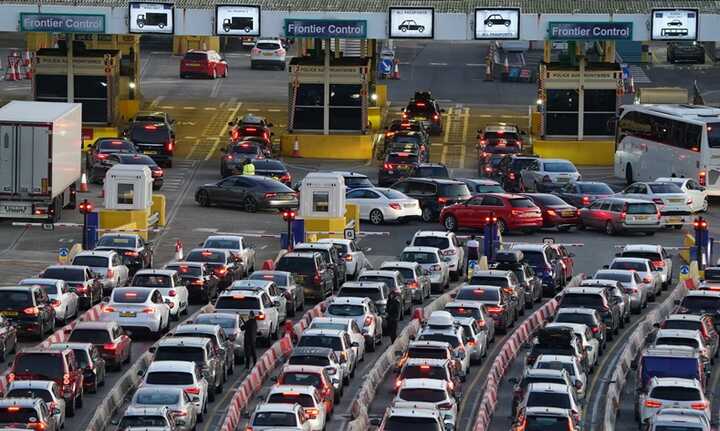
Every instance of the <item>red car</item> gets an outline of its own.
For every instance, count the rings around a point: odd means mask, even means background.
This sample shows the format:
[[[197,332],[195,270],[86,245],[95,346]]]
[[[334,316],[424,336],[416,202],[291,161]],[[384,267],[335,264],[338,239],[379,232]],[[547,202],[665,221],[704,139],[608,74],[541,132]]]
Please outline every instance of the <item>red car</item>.
[[[448,230],[452,231],[462,228],[471,228],[476,229],[483,228],[493,215],[497,218],[498,231],[504,234],[514,230],[535,231],[543,226],[543,220],[540,209],[528,198],[522,195],[503,193],[491,193],[477,195],[463,202],[444,207],[440,215],[440,223]]]
[[[131,360],[131,340],[117,322],[106,322],[94,321],[92,322],[78,322],[76,326],[70,330],[68,342],[82,342],[91,343],[96,346],[103,359],[105,359],[108,365],[116,370],[120,370],[123,363],[129,363]]]
[[[569,252],[564,245],[560,244],[551,244],[552,249],[554,249],[558,256],[563,272],[566,281],[568,281],[572,278],[574,270],[574,254]]]
[[[180,62],[180,78],[184,78],[192,76],[197,76],[215,79],[218,77],[228,77],[229,64],[215,51],[211,50],[189,50]]]
[[[531,199],[535,205],[539,207],[542,213],[543,221],[543,227],[556,227],[560,231],[568,231],[571,227],[579,225],[579,210],[575,207],[567,203],[555,195],[542,193],[522,194]]]

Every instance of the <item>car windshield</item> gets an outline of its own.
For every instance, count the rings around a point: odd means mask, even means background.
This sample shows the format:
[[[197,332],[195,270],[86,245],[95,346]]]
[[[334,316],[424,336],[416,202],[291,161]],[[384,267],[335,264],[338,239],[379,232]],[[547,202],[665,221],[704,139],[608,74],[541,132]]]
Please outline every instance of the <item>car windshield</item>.
[[[704,277],[705,281],[720,281],[720,269],[716,268],[706,268],[704,272]]]
[[[399,394],[399,398],[405,401],[424,402],[428,402],[435,403],[443,401],[447,398],[445,391],[436,389],[414,388],[408,388],[406,389],[402,389]]]
[[[632,282],[632,273],[603,272],[601,271],[596,273],[594,277],[596,279],[601,279],[617,281],[623,283],[628,283]]]
[[[523,250],[523,257],[524,255],[523,261],[527,262],[531,266],[536,268],[541,267],[545,268],[546,264],[545,254],[541,251]]]
[[[570,398],[567,393],[558,393],[542,391],[538,392],[534,391],[529,393],[526,405],[526,407],[550,407],[564,409],[570,409],[571,407]]]
[[[450,244],[448,237],[428,236],[416,236],[412,244],[414,246],[418,246],[432,247],[442,249],[440,250],[449,248]]]
[[[132,304],[145,303],[150,293],[149,291],[141,290],[115,290],[113,293],[113,302],[118,303],[127,303]]]
[[[537,202],[541,203],[547,206],[568,206],[568,204],[557,196],[548,194],[538,194],[532,196],[532,199]]]
[[[567,293],[563,295],[560,303],[560,307],[570,308],[571,307],[586,307],[595,309],[599,309],[605,306],[602,296],[596,294],[574,293]]]
[[[454,306],[450,307],[446,306],[445,311],[449,312],[452,316],[457,317],[471,317],[475,319],[482,319],[482,314],[480,310],[476,308],[472,307],[466,307]]]
[[[279,261],[276,267],[277,270],[289,272],[293,274],[304,275],[315,275],[315,263],[312,257],[292,257],[284,256]]]
[[[293,372],[287,372],[282,374],[281,378],[278,381],[279,384],[286,385],[292,385],[309,386],[320,387],[322,384],[322,380],[320,374],[315,373]]]
[[[70,342],[79,342],[96,344],[100,344],[107,343],[111,342],[110,336],[108,330],[104,329],[89,329],[77,328],[72,331],[68,340]]]
[[[602,183],[586,183],[584,184],[578,184],[577,186],[580,193],[588,194],[592,195],[597,194],[605,195],[606,194],[614,194],[613,190],[606,184]]]
[[[647,266],[645,262],[621,261],[616,261],[611,264],[609,269],[624,270],[636,271],[643,272],[647,272]]]
[[[386,284],[391,289],[396,287],[395,278],[391,277],[371,275],[361,275],[356,281],[363,282],[381,282]]]
[[[144,390],[141,388],[137,393],[134,403],[138,404],[157,405],[173,405],[178,403],[180,399],[179,393],[166,391]]]
[[[406,431],[411,429],[414,431],[442,431],[443,429],[435,418],[429,417],[399,416],[391,416],[384,422],[383,431]]]
[[[714,312],[720,308],[720,297],[688,296],[682,301],[682,306],[690,311],[695,312],[699,311],[708,312]]]
[[[445,342],[451,345],[452,349],[453,348],[459,347],[460,341],[456,335],[447,334],[439,333],[421,333],[417,340],[424,341],[434,341]]]
[[[347,176],[349,177],[344,177],[345,185],[350,188],[367,187],[375,187],[372,183],[367,177],[363,176]]]
[[[538,159],[532,158],[516,158],[512,160],[511,164],[512,168],[516,171],[519,171],[526,168],[535,162]]]
[[[99,239],[97,243],[97,247],[109,247],[134,248],[136,245],[136,238],[131,236],[104,236]]]
[[[219,297],[214,308],[219,309],[236,309],[240,310],[245,309],[255,310],[260,309],[260,303],[259,298],[253,296],[234,295],[230,296],[223,296]]]
[[[578,172],[574,165],[568,162],[543,162],[543,169],[545,172],[562,173],[571,173]]]
[[[492,276],[484,276],[480,275],[478,276],[474,276],[469,280],[469,285],[487,285],[494,286],[507,287],[509,283],[508,279],[504,276],[500,276],[496,277]]]
[[[328,358],[323,356],[305,355],[294,355],[290,357],[289,362],[290,365],[298,365],[321,366],[327,366],[331,364]]]
[[[425,252],[403,251],[400,257],[400,261],[411,262],[416,262],[420,264],[431,264],[438,263],[438,256],[434,253]]]
[[[183,385],[191,385],[194,383],[193,374],[184,372],[168,371],[154,371],[147,374],[146,381],[147,384],[168,385],[176,386]]]
[[[236,250],[240,249],[240,241],[236,239],[227,239],[211,238],[206,240],[203,244],[203,248],[210,248],[225,249]]]
[[[651,192],[657,194],[664,194],[673,193],[682,194],[683,192],[677,184],[671,183],[661,183],[649,184],[648,186]]]
[[[408,358],[431,359],[445,359],[449,356],[446,349],[432,348],[410,347],[408,351]]]
[[[15,309],[22,308],[22,309],[33,306],[32,299],[31,295],[29,291],[0,290],[0,308],[5,309]]]
[[[202,269],[200,266],[190,265],[172,264],[164,267],[169,270],[174,270],[182,277],[202,276]]]
[[[440,366],[422,365],[406,365],[400,375],[400,380],[411,379],[429,379],[444,380],[448,378],[445,368]]]
[[[626,214],[657,214],[657,209],[654,203],[633,203],[631,204],[627,204],[625,210]]]
[[[581,313],[576,313],[562,312],[557,315],[554,321],[560,323],[573,323],[584,324],[592,327],[596,325],[595,320],[592,315]]]
[[[338,316],[349,317],[360,316],[364,315],[364,307],[360,305],[338,304],[331,304],[328,308],[327,313],[331,315]]]
[[[25,424],[30,424],[37,421],[38,413],[34,408],[24,407],[17,407],[17,411],[14,407],[11,412],[11,408],[0,408],[0,424],[17,424],[18,426],[7,427],[3,429],[34,429],[27,426],[26,428]],[[36,429],[44,429],[42,428],[33,428]]]
[[[469,300],[480,301],[495,302],[499,301],[499,289],[470,288],[464,288],[460,289],[456,297],[457,300]]]
[[[449,178],[449,173],[447,168],[443,166],[422,166],[415,169],[414,176],[418,177],[431,178]]]
[[[171,360],[194,362],[198,364],[203,364],[205,360],[204,349],[201,347],[179,346],[159,346],[156,351],[154,361]]]
[[[167,275],[151,274],[138,274],[133,277],[131,285],[139,287],[151,287],[166,288],[173,287],[172,281],[171,277]]]
[[[217,251],[191,251],[187,256],[186,260],[190,262],[200,262],[221,263],[225,263],[225,254],[221,252]]]
[[[662,386],[653,388],[649,396],[656,399],[674,401],[694,401],[702,399],[700,393],[697,388],[683,387],[675,385],[673,386]]]
[[[373,301],[377,301],[383,299],[382,293],[379,288],[366,287],[362,288],[356,287],[342,287],[336,296],[341,297],[353,297],[368,298]]]
[[[291,392],[286,392],[282,393],[274,393],[269,396],[266,403],[294,404],[296,403],[305,408],[311,408],[315,407],[315,404],[312,395],[303,393]]]
[[[381,267],[381,270],[391,270],[400,272],[404,279],[409,280],[414,280],[415,278],[415,273],[414,269],[410,268],[398,267]]]
[[[124,416],[117,428],[121,430],[134,427],[141,428],[155,427],[159,427],[166,428],[168,425],[167,421],[165,417],[159,415],[155,416],[151,415],[135,415],[131,416]]]
[[[330,348],[335,351],[339,351],[343,350],[342,342],[341,338],[332,336],[322,335],[303,335],[300,339],[298,346],[303,347],[321,347]]]
[[[295,413],[287,412],[256,412],[254,418],[252,425],[256,427],[296,427],[297,423],[297,419]]]
[[[130,140],[137,143],[162,144],[170,141],[170,132],[165,125],[153,125],[137,124],[132,126],[129,135]]]
[[[527,417],[527,419],[524,430],[527,431],[566,431],[575,429],[569,422],[568,417],[544,416],[538,416],[532,415]]]
[[[418,155],[406,153],[402,153],[392,153],[388,154],[386,162],[390,163],[397,164],[414,164],[418,162]]]
[[[13,372],[17,375],[24,373],[31,373],[36,377],[45,377],[49,380],[61,379],[65,372],[64,361],[59,351],[57,354],[39,353],[30,353],[18,354],[15,359]]]
[[[660,337],[655,340],[655,345],[662,346],[686,346],[696,348],[700,347],[697,339],[678,337]]]
[[[100,267],[108,267],[108,258],[99,256],[76,256],[73,260],[73,265],[93,267],[97,268]]]
[[[48,403],[55,401],[51,392],[45,389],[33,388],[24,388],[22,389],[14,389],[9,391],[5,396],[7,398],[40,398],[44,401]]]
[[[288,277],[284,274],[262,273],[257,271],[253,273],[247,278],[250,280],[258,280],[273,281],[276,285],[281,287],[288,285]]]
[[[470,197],[470,193],[468,187],[463,183],[459,184],[438,184],[438,195],[440,196],[453,198],[462,197]]]

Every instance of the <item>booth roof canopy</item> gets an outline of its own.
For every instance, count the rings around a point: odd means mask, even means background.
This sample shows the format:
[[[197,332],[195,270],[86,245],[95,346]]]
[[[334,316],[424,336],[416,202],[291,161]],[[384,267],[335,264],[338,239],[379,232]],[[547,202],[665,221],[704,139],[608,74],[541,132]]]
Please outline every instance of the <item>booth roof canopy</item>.
[[[434,7],[437,13],[467,13],[478,7],[520,7],[524,13],[621,13],[637,14],[649,13],[652,8],[684,7],[696,8],[705,13],[717,13],[720,8],[720,0],[536,0],[251,0],[174,0],[176,8],[197,9],[213,8],[218,4],[253,4],[267,10],[290,11],[369,12],[385,12],[390,7]],[[76,7],[90,6],[113,7],[127,7],[129,0],[2,0],[0,3],[11,4],[56,5],[64,5]],[[172,4],[173,0],[161,0]]]

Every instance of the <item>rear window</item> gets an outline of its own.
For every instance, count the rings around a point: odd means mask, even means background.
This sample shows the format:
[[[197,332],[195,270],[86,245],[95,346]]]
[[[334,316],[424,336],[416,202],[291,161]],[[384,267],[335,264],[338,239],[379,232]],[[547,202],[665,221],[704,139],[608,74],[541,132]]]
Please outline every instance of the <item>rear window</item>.
[[[518,134],[514,132],[500,131],[486,131],[482,134],[484,138],[490,141],[497,140],[513,140],[515,141],[519,139]]]
[[[509,200],[511,207],[516,208],[534,208],[535,204],[529,199],[525,198],[526,199],[511,199]]]
[[[326,357],[321,356],[305,355],[294,355],[290,357],[289,362],[290,365],[298,365],[321,366],[326,366],[330,365],[330,360]]]
[[[214,238],[216,239],[208,239],[203,243],[203,247],[208,248],[227,249],[236,250],[240,249],[240,241],[236,239],[220,239]]]
[[[108,140],[101,140],[97,145],[97,150],[102,153],[127,152],[134,152],[134,145],[130,142],[123,140],[112,139]]]
[[[597,272],[594,277],[596,279],[601,279],[612,280],[617,281],[623,283],[629,283],[632,281],[632,277],[631,273],[619,273]]]
[[[321,375],[314,373],[310,373],[288,372],[289,373],[284,373],[278,383],[285,385],[292,385],[309,386],[320,387],[322,383]]]
[[[657,210],[655,204],[649,203],[631,203],[626,205],[625,210],[626,214],[656,214]]]
[[[432,247],[437,248],[442,250],[449,248],[450,244],[448,237],[424,236],[418,236],[414,238],[412,245],[420,247]]]
[[[32,408],[20,407],[16,410],[10,411],[9,407],[0,408],[0,424],[18,424],[20,429],[29,428],[24,425],[33,422],[37,422],[38,412]]]
[[[160,427],[164,428],[168,426],[166,418],[158,415],[135,415],[131,416],[124,416],[117,428],[121,430],[131,428],[137,428]]]
[[[445,307],[445,311],[449,312],[452,316],[457,317],[471,317],[475,319],[479,319],[483,317],[479,309],[454,306],[452,307]]]
[[[303,335],[300,339],[298,346],[303,347],[319,347],[330,348],[335,351],[339,351],[343,350],[342,340],[338,337],[322,335]]]
[[[29,291],[4,291],[0,290],[0,308],[4,309],[8,309],[25,308],[33,306],[32,298]]]
[[[347,287],[342,287],[336,296],[341,297],[353,297],[368,298],[373,301],[383,300],[382,292],[377,288],[371,288],[367,287],[363,288]]]
[[[204,349],[200,347],[180,346],[159,346],[156,351],[154,360],[159,361],[166,360],[187,361],[191,361],[201,365],[205,361]]]
[[[363,275],[358,277],[357,281],[362,282],[380,282],[384,283],[391,289],[397,287],[395,283],[396,282],[395,278],[391,277],[378,276],[372,275]]]
[[[423,365],[411,365],[404,368],[400,376],[400,380],[409,379],[413,379],[424,378],[429,379],[444,380],[448,378],[445,368],[437,366]]]
[[[476,184],[475,187],[475,192],[480,193],[503,193],[506,191],[499,185],[494,185]]]
[[[652,356],[642,357],[641,377],[642,375],[642,386],[645,387],[652,377],[669,377],[693,379],[700,379],[699,372],[699,364],[697,358],[665,357]]]
[[[263,50],[277,50],[281,49],[281,45],[277,43],[266,42],[256,43],[256,48]]]
[[[294,413],[284,412],[256,412],[252,425],[258,427],[295,427],[297,424],[297,419]]]
[[[175,392],[161,392],[153,390],[146,390],[140,389],[135,399],[135,403],[139,404],[156,405],[175,405],[179,400],[179,394]]]
[[[120,163],[128,165],[138,165],[155,166],[156,162],[148,156],[144,155],[138,155],[124,155],[119,157]]]
[[[423,333],[417,338],[421,341],[434,341],[445,342],[451,345],[452,348],[456,348],[460,345],[460,341],[457,336],[449,334],[435,333]]]
[[[409,388],[407,389],[402,389],[399,394],[399,398],[405,401],[424,402],[428,402],[435,403],[443,401],[447,398],[445,391],[441,390],[418,388]]]
[[[215,307],[217,309],[234,309],[241,310],[246,309],[255,310],[260,309],[260,303],[259,298],[252,296],[232,295],[234,296],[221,296],[217,301]]]
[[[263,170],[282,171],[286,171],[285,166],[280,162],[276,160],[255,160],[251,163],[253,163],[257,170]]]
[[[435,418],[429,417],[397,416],[392,416],[385,421],[383,428],[384,431],[406,431],[411,428],[414,431],[442,431],[443,429]]]
[[[400,261],[411,262],[416,262],[420,264],[430,264],[437,263],[438,259],[437,255],[433,253],[423,252],[403,251],[400,257]]]
[[[568,204],[557,196],[545,194],[532,195],[532,200],[543,204],[547,206],[568,206]],[[512,204],[512,199],[511,202]]]
[[[449,178],[449,173],[447,168],[443,166],[444,167],[436,166],[430,167],[417,167],[413,175],[417,177],[432,178]]]
[[[118,303],[127,303],[132,304],[145,303],[150,293],[149,291],[142,290],[125,290],[119,291],[117,290],[113,292],[113,302]]]
[[[545,362],[539,362],[535,365],[537,369],[559,370],[564,370],[571,376],[575,376],[575,371],[574,367],[572,363],[561,362],[557,361],[547,361]]]
[[[434,104],[422,102],[417,102],[407,105],[406,111],[410,116],[416,115],[420,115],[429,117],[436,112],[433,105]]]
[[[499,289],[468,288],[460,289],[457,295],[456,300],[469,300],[482,301],[495,302],[499,301]]]
[[[681,320],[665,320],[662,325],[662,328],[667,329],[690,330],[701,330],[702,328],[701,322],[697,321]]]
[[[531,266],[536,268],[539,267],[546,267],[546,259],[544,253],[541,251],[522,250],[523,252],[523,260]]]
[[[13,389],[6,394],[6,398],[40,398],[44,401],[48,403],[54,401],[53,395],[48,390],[40,389]]]
[[[408,197],[404,194],[398,191],[391,189],[376,189],[376,191],[387,197],[389,199],[408,199]]]
[[[288,286],[288,277],[283,274],[270,274],[257,272],[253,272],[247,279],[254,280],[266,280],[273,281],[276,285],[281,286]]]
[[[157,371],[147,373],[146,384],[169,385],[191,385],[194,383],[193,374],[184,372],[164,371],[161,372]]]
[[[574,323],[583,324],[587,325],[591,327],[596,325],[597,323],[592,315],[580,313],[563,313],[558,314],[555,319],[555,322],[562,323]]]
[[[167,265],[165,269],[171,270],[175,270],[181,277],[198,276],[202,276],[202,268],[198,266],[186,265]]]
[[[574,429],[570,423],[567,417],[543,416],[528,416],[525,428],[525,431],[566,431]]]
[[[274,393],[269,396],[266,403],[271,403],[292,404],[296,403],[305,408],[310,408],[315,407],[315,404],[313,398],[310,394],[304,394],[293,392],[287,392],[283,393]]]
[[[720,269],[714,269],[706,268],[704,272],[704,279],[707,281],[720,281]]]
[[[192,251],[187,256],[186,260],[192,262],[204,262],[221,263],[225,263],[225,254],[221,252],[215,251]]]
[[[627,252],[623,252],[621,257],[637,258],[641,258],[648,259],[654,261],[658,261],[663,260],[659,253],[653,252],[631,251]]]
[[[510,141],[506,143],[502,142],[491,142],[483,148],[484,153],[501,154],[505,154],[520,153],[521,149],[517,142]]]
[[[60,353],[55,354],[45,353],[26,353],[24,354],[18,354],[15,359],[13,372],[16,374],[28,373],[32,373],[34,379],[36,379],[44,377],[49,380],[54,380],[62,377],[65,371],[64,365],[64,361]]]
[[[259,145],[253,144],[244,143],[242,144],[235,145],[231,147],[230,152],[236,154],[257,154]]]
[[[73,260],[73,265],[93,267],[108,267],[108,258],[104,257],[94,256],[76,256]]]
[[[134,248],[136,245],[136,238],[128,236],[104,236],[99,239],[97,243],[97,247],[117,247]]]
[[[591,194],[614,194],[613,190],[606,184],[578,184],[577,186],[579,191],[582,193]]]
[[[568,162],[544,162],[543,165],[543,169],[545,172],[564,173],[573,172],[577,172],[575,166]]]
[[[447,350],[438,349],[436,348],[414,348],[410,347],[408,353],[408,358],[429,359],[446,359],[448,356]]]
[[[570,397],[565,393],[558,393],[541,391],[537,392],[534,391],[529,393],[528,399],[526,405],[528,407],[550,407],[564,409],[571,409]]]
[[[438,195],[445,197],[466,197],[470,195],[469,190],[465,184],[438,184]]]
[[[107,330],[103,329],[74,329],[70,335],[68,342],[79,342],[97,344],[110,343],[110,336]]]
[[[533,159],[517,158],[512,161],[511,166],[517,171],[524,169],[535,162],[538,159]]]
[[[184,57],[185,60],[198,61],[208,60],[207,59],[207,54],[205,53],[193,52],[187,52]]]
[[[338,304],[333,304],[328,307],[327,314],[334,315],[332,316],[349,317],[362,316],[364,313],[364,307],[360,305]]]
[[[283,256],[279,261],[276,268],[277,270],[289,272],[294,274],[307,275],[314,275],[316,271],[314,259],[309,257],[287,257]]]
[[[170,133],[166,126],[162,125],[154,125],[136,124],[131,127],[129,137],[131,141],[140,143],[163,144],[170,140]]]
[[[679,386],[670,386],[666,387],[662,386],[653,388],[651,392],[650,397],[655,399],[677,401],[694,401],[702,399],[699,392],[696,388],[681,387]]]
[[[683,193],[679,186],[675,184],[671,183],[661,183],[657,184],[649,184],[648,186],[652,192],[657,194],[676,193]]]
[[[716,297],[689,296],[684,299],[681,306],[689,310],[687,311],[696,312],[701,311],[714,312],[720,308],[720,298]]]
[[[349,177],[344,177],[345,185],[352,188],[365,187],[375,187],[372,183],[367,177],[361,176],[347,176]]]
[[[391,163],[402,164],[414,164],[418,162],[418,156],[407,153],[402,153],[400,154],[396,153],[392,153],[387,156],[387,162]]]
[[[617,261],[612,263],[609,269],[622,270],[627,270],[643,272],[647,271],[647,266],[645,262],[620,261]]]
[[[479,276],[478,276],[473,276],[468,284],[473,285],[486,285],[503,287],[507,287],[509,283],[506,277]]]
[[[605,304],[602,296],[595,294],[573,293],[567,293],[563,295],[560,305],[560,307],[570,308],[573,307],[586,307],[596,309],[602,308]]]
[[[409,280],[414,280],[415,278],[415,273],[413,269],[411,268],[406,268],[390,267],[386,268],[382,267],[381,270],[392,270],[400,272],[404,279]]]
[[[132,285],[139,287],[156,287],[160,288],[167,287],[172,287],[172,282],[171,277],[166,275],[150,274],[140,274],[134,276],[132,280]]]
[[[699,344],[697,340],[689,338],[675,337],[660,337],[655,340],[655,345],[662,346],[686,346],[695,348],[699,348]]]

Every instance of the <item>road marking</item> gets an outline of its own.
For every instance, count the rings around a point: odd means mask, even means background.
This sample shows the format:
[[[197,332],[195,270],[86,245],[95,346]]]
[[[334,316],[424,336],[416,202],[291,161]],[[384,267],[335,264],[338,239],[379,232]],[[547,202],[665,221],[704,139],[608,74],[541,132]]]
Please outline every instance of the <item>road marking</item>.
[[[232,111],[225,123],[220,133],[219,132],[219,137],[215,138],[215,142],[208,153],[205,158],[206,161],[209,160],[216,150],[219,145],[220,141],[227,135],[228,123],[233,121],[237,116],[240,109],[242,105],[242,102],[238,102],[236,106]]]
[[[162,105],[164,106],[159,106],[159,108],[164,109],[172,109],[176,108],[172,105]]]
[[[186,136],[181,139],[197,139],[196,137],[192,136]]]
[[[429,65],[434,66],[447,66],[448,64],[449,63],[441,62],[437,63],[433,62],[430,62]]]
[[[218,96],[221,85],[223,81],[223,80],[218,79],[213,86],[213,88],[210,95],[211,98],[215,98]]]
[[[157,106],[165,97],[166,96],[162,95],[155,98],[150,105],[150,108],[153,108]]]
[[[146,58],[142,63],[141,66],[141,70],[140,75],[138,80],[141,82],[146,71],[147,71],[147,67],[149,64],[152,57],[152,52],[151,55]]]
[[[217,108],[215,107],[204,107],[206,108],[202,108],[207,111],[217,110]]]
[[[453,109],[455,108],[450,107],[447,111],[446,117],[444,134],[443,143],[447,145],[449,138],[450,126],[449,128],[450,122],[451,117],[452,119]],[[445,152],[445,148],[443,151]]]
[[[270,108],[272,109],[267,109],[268,112],[283,112],[283,110],[282,109]]]
[[[253,108],[247,108],[246,111],[251,112],[257,112],[261,111],[261,109]]]
[[[185,158],[186,160],[191,159],[192,156],[194,152],[197,148],[199,144],[200,139],[197,139],[196,137],[195,142],[191,147],[190,151],[188,153]]]
[[[484,67],[485,65],[486,64],[470,63],[466,63],[465,65],[469,67]]]
[[[448,145],[443,145],[443,147],[441,155],[440,163],[444,165],[446,164],[446,158],[448,149]]]
[[[183,109],[186,110],[193,110],[197,109],[196,107],[192,106],[184,106]]]

